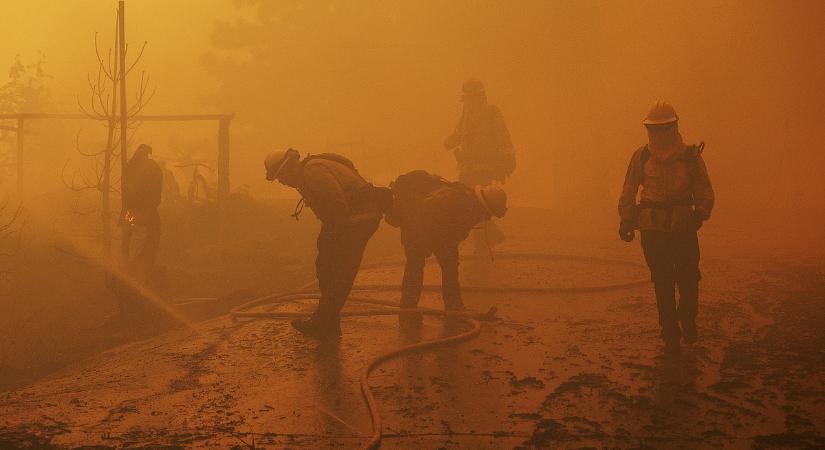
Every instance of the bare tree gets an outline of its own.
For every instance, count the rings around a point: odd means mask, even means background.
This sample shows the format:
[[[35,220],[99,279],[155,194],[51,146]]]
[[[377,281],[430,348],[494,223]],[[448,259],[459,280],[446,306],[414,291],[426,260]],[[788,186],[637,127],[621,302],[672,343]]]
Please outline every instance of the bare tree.
[[[79,131],[75,145],[77,153],[92,161],[86,168],[76,168],[68,178],[66,174],[67,161],[62,170],[63,183],[70,189],[78,193],[89,190],[100,191],[100,214],[102,226],[102,246],[104,254],[108,256],[111,250],[112,232],[112,224],[118,215],[111,209],[111,194],[121,195],[119,175],[123,173],[125,157],[120,152],[122,135],[120,128],[119,103],[124,100],[119,97],[117,88],[122,77],[127,77],[135,68],[142,58],[148,42],[144,42],[133,62],[123,69],[120,65],[125,59],[120,56],[120,48],[125,48],[124,57],[128,52],[128,46],[120,46],[118,25],[116,25],[115,41],[113,47],[109,48],[104,59],[100,51],[97,32],[94,38],[94,48],[98,63],[96,76],[86,75],[89,89],[88,98],[82,100],[78,95],[78,107],[89,118],[104,123],[107,130],[107,137],[105,147],[97,150],[87,151],[81,148]],[[154,95],[155,90],[149,91],[149,76],[141,70],[140,79],[135,92],[135,98],[126,110],[127,127],[126,144],[130,144],[140,123],[134,118],[141,113]],[[78,213],[87,213],[95,211],[83,211],[76,207]],[[118,159],[122,162],[118,168],[116,163]]]

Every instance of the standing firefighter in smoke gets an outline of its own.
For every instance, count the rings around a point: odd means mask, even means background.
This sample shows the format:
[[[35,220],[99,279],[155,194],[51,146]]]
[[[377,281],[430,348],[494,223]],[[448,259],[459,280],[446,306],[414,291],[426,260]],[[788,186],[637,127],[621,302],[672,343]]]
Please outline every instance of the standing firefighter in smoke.
[[[501,112],[497,106],[488,103],[484,86],[478,79],[469,79],[463,83],[461,100],[463,104],[462,116],[452,134],[446,139],[444,144],[446,149],[454,152],[458,164],[459,181],[470,187],[478,185],[487,186],[496,183],[504,183],[515,169],[515,159],[512,142]],[[504,240],[504,235],[493,223],[488,221],[474,233],[475,247],[476,253],[481,253],[485,239],[489,239],[489,245],[496,245]]]
[[[163,176],[160,166],[150,158],[153,149],[145,144],[141,144],[127,164],[124,172],[125,182],[125,208],[123,220],[125,228],[123,247],[124,256],[129,257],[132,231],[135,226],[145,227],[146,233],[141,251],[129,261],[130,267],[135,274],[140,277],[150,277],[154,269],[161,233],[161,222],[158,210],[161,200],[161,195],[163,188]]]
[[[493,216],[501,218],[506,214],[506,194],[498,185],[471,188],[460,182],[452,183],[421,170],[417,170],[400,176],[391,186],[395,201],[392,209],[386,216],[387,223],[400,228],[402,243],[405,250],[406,262],[402,286],[401,308],[416,308],[422,291],[425,261],[428,256],[435,254],[442,270],[442,296],[446,310],[463,310],[458,271],[459,261],[458,245],[468,236],[471,229],[481,222],[488,220]],[[401,321],[420,320],[420,316],[401,315]]]
[[[636,228],[641,231],[641,243],[654,286],[663,338],[666,351],[678,351],[680,339],[687,343],[694,343],[698,337],[696,322],[698,308],[699,260],[700,256],[697,231],[709,217],[714,204],[714,194],[704,160],[701,155],[704,145],[686,147],[678,130],[678,117],[673,107],[666,102],[658,101],[652,105],[643,123],[647,130],[649,143],[632,154],[618,206],[620,217],[619,237],[626,242],[633,241]],[[636,204],[638,187],[641,186],[640,203]],[[676,285],[680,295],[677,308],[675,295]]]
[[[303,204],[310,207],[323,224],[317,240],[318,254],[316,260],[316,273],[321,294],[318,307],[309,320],[294,320],[291,325],[306,336],[322,339],[336,339],[341,336],[340,313],[349,295],[359,268],[366,245],[377,229],[383,212],[389,209],[393,199],[388,189],[374,187],[361,176],[351,161],[342,156],[328,153],[308,156],[302,160],[295,149],[271,152],[265,159],[266,177],[269,181],[277,180],[282,184],[297,189],[303,197],[295,213],[296,220]]]

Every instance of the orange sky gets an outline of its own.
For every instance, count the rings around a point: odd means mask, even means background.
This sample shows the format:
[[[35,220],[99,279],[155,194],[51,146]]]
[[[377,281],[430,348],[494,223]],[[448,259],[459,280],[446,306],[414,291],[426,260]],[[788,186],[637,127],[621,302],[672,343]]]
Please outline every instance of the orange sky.
[[[453,160],[439,148],[461,112],[457,99],[460,82],[470,75],[485,80],[491,102],[501,106],[519,156],[519,167],[508,187],[516,204],[603,210],[613,205],[629,154],[646,139],[640,121],[649,102],[661,97],[671,100],[680,112],[685,140],[707,142],[706,158],[722,205],[754,207],[825,206],[824,142],[825,68],[825,3],[817,1],[683,1],[478,2],[462,1],[264,2],[259,16],[255,0],[128,0],[127,8],[129,43],[149,42],[143,66],[150,72],[158,93],[147,111],[155,113],[237,112],[233,128],[233,184],[250,184],[257,195],[276,195],[260,178],[260,156],[272,147],[295,146],[309,152],[332,150],[330,143],[364,139],[374,150],[374,155],[352,154],[381,184],[403,171],[426,167],[455,177]],[[85,89],[85,73],[95,68],[91,42],[95,29],[111,38],[116,0],[29,0],[6,4],[0,38],[0,66],[10,64],[17,52],[30,61],[39,49],[46,54],[57,101],[67,111],[76,111],[75,97]],[[210,37],[219,22],[234,24],[239,18],[264,28],[264,58],[253,69],[230,76],[235,84],[227,88],[206,70],[203,60],[249,59],[250,47],[216,50]],[[212,128],[147,128],[140,137],[161,149],[189,136],[210,147],[215,136]]]

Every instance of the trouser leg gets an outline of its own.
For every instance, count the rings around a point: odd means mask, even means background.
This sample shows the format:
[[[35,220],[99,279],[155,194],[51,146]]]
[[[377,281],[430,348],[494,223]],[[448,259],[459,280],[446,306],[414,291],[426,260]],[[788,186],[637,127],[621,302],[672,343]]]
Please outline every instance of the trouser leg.
[[[676,311],[675,288],[675,283],[671,280],[660,280],[654,282],[654,286],[659,316],[659,322],[663,332],[663,336],[668,337],[679,334]]]
[[[322,290],[322,296],[315,317],[320,320],[337,326],[339,319],[340,313],[349,295],[360,267],[366,245],[378,226],[378,221],[370,221],[359,224],[344,226],[336,226],[332,241],[332,255],[333,259],[330,263],[331,278],[327,291],[327,296]]]
[[[406,260],[402,284],[401,302],[400,305],[403,308],[413,308],[417,307],[422,292],[424,275],[425,257],[422,253],[412,249],[405,249]]]
[[[121,261],[123,265],[126,270],[131,271],[133,267],[133,261],[131,255],[131,243],[133,234],[133,230],[131,224],[124,224],[122,229],[121,254]]]
[[[442,296],[447,310],[464,310],[459,281],[459,260],[458,245],[437,249],[435,254],[441,267],[442,275]]]
[[[666,341],[678,338],[679,330],[676,312],[675,285],[676,280],[675,273],[673,241],[671,233],[656,231],[642,231],[641,236],[642,245],[646,261],[651,273],[651,278],[654,284],[660,324],[663,337]]]
[[[675,273],[680,296],[677,312],[677,317],[681,324],[687,340],[696,340],[697,334],[695,321],[698,313],[698,291],[700,278],[699,263],[700,255],[697,235],[695,231],[679,233],[676,237],[675,266]]]
[[[337,231],[335,227],[323,223],[317,239],[317,254],[315,264],[320,296],[318,307],[313,315],[313,320],[319,320],[322,310],[330,308],[327,305],[334,301],[333,297],[334,295],[333,291],[337,250]]]
[[[148,213],[140,218],[145,227],[146,234],[143,246],[141,250],[135,259],[135,265],[138,272],[148,276],[150,275],[155,264],[161,236],[161,221],[157,210]]]
[[[400,306],[402,309],[417,308],[423,287],[424,271],[426,254],[413,248],[405,248],[406,261],[402,283],[402,290]],[[399,322],[402,332],[408,333],[416,331],[420,328],[423,318],[421,312],[402,312],[399,316]],[[420,339],[419,333],[416,332],[407,336],[412,341],[416,341]]]

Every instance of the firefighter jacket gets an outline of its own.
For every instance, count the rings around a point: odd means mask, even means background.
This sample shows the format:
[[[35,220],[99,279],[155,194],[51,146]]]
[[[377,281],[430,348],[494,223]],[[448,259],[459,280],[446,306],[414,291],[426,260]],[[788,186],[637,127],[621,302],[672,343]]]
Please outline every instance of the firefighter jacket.
[[[641,230],[672,231],[682,229],[693,219],[694,214],[703,220],[709,219],[714,203],[714,193],[704,160],[701,155],[701,147],[689,146],[666,159],[652,157],[646,145],[633,153],[629,164],[618,206],[619,214],[623,223],[630,224]],[[636,199],[640,185],[641,191],[638,205]]]
[[[125,192],[126,208],[137,216],[141,216],[153,213],[158,207],[161,201],[161,196],[163,188],[163,175],[160,166],[154,161],[148,158],[142,159],[133,159],[126,165],[125,172]]]
[[[302,162],[302,178],[297,187],[303,198],[305,203],[322,222],[332,224],[344,224],[353,217],[361,214],[375,212],[375,217],[381,218],[375,198],[373,185],[369,183],[355,170],[340,162],[323,158],[315,157]]]
[[[468,236],[470,231],[479,223],[489,218],[489,214],[475,197],[472,189],[460,183],[450,183],[439,187],[415,203],[414,207],[415,211],[401,225],[401,236],[403,245],[409,249],[428,254],[439,248],[456,246]]]
[[[496,174],[496,178],[502,179],[512,173],[515,168],[515,159],[510,135],[500,110],[496,105],[484,104],[481,108],[475,111],[465,111],[454,131],[445,141],[445,148],[454,149],[459,171],[463,172],[484,171],[489,170]]]

